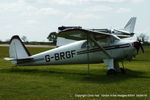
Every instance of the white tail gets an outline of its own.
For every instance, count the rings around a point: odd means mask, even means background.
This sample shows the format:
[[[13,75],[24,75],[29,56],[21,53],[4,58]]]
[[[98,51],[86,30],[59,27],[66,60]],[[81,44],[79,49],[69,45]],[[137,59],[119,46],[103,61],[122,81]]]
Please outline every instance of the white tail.
[[[24,45],[20,38],[18,38],[20,37],[16,35],[12,37],[10,41],[10,45],[9,50],[10,58],[17,59],[22,59],[27,58],[31,55],[30,54],[27,49]],[[13,61],[11,62],[15,64],[16,62],[17,61]]]
[[[129,32],[132,33],[134,32],[134,29],[136,21],[136,17],[131,17],[127,24],[125,25],[124,30]]]
[[[12,64],[23,65],[24,65],[29,62],[33,61],[33,59],[25,46],[19,37],[19,36],[16,35],[12,37],[10,41],[10,45],[9,50],[10,57],[8,58],[9,57],[3,58],[8,61],[12,61]]]

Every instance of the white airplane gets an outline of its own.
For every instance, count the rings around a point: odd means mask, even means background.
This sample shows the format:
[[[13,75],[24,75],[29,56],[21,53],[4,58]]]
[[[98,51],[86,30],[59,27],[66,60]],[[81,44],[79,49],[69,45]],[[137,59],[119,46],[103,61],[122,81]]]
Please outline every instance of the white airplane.
[[[141,48],[144,53],[144,50],[140,42],[139,42],[132,36],[128,37],[130,38],[126,38],[120,39],[117,35],[119,34],[114,33],[104,32],[100,31],[83,29],[79,27],[71,27],[62,30],[59,32],[58,37],[62,37],[68,39],[76,40],[78,41],[65,45],[61,46],[57,48],[40,53],[39,54],[31,55],[21,40],[17,35],[13,36],[10,41],[10,46],[9,51],[10,57],[8,58],[4,58],[4,59],[12,62],[12,64],[21,65],[27,65],[25,66],[32,65],[50,65],[73,64],[100,63],[104,62],[108,70],[107,74],[109,75],[113,75],[117,73],[117,72],[121,72],[123,73],[125,72],[124,68],[120,68],[119,64],[120,60],[122,63],[125,59],[130,60],[137,55],[140,48]],[[132,18],[131,19],[126,26],[125,31],[128,31],[129,36],[131,31],[131,29],[133,34],[133,32],[135,23],[135,19],[134,18],[134,22]],[[123,34],[121,33],[121,35],[125,35]]]

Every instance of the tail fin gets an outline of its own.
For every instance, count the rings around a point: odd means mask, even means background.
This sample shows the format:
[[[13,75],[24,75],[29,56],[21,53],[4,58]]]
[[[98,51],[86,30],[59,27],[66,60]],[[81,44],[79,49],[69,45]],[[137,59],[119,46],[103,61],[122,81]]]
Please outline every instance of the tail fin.
[[[26,58],[30,56],[31,56],[27,49],[19,37],[19,36],[16,35],[12,37],[10,41],[10,45],[9,52],[11,58],[21,59],[22,58]]]
[[[31,59],[30,56],[31,56],[27,49],[21,40],[18,35],[16,35],[12,37],[10,41],[10,42],[9,52],[10,58],[5,58],[5,60],[12,61],[13,64],[18,64],[18,62],[22,62],[26,60],[30,60]]]
[[[19,37],[19,36],[16,35],[12,37],[10,41],[10,45],[9,50],[10,57],[9,58],[5,57],[7,58],[3,58],[8,61],[12,61],[12,64],[23,65],[28,65],[28,63],[32,62],[34,59],[30,54],[25,46]]]
[[[136,21],[136,17],[131,17],[127,24],[125,25],[124,30],[129,32],[132,33],[134,32],[134,29]]]

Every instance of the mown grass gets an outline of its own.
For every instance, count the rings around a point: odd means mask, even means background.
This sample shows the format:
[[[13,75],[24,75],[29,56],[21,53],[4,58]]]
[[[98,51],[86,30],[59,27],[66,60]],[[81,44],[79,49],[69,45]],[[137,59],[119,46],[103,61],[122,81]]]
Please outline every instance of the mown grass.
[[[8,56],[8,47],[0,47],[0,100],[92,100],[90,99],[97,100],[101,99],[104,100],[109,99],[113,100],[120,99],[139,99],[139,100],[143,99],[147,100],[150,99],[150,47],[145,47],[145,53],[143,54],[140,52],[138,56],[131,62],[126,61],[124,66],[128,69],[126,74],[119,74],[116,76],[106,76],[107,69],[106,68],[104,64],[91,64],[90,69],[90,77],[88,77],[87,70],[87,65],[85,64],[71,65],[60,65],[38,66],[16,66],[7,61],[4,61],[3,58]],[[140,94],[145,94],[148,96],[144,97],[108,97],[102,97],[103,94],[107,94],[109,95],[113,94],[115,95],[124,94],[126,95],[131,94],[135,95]],[[28,48],[31,53],[33,54],[50,49],[48,48]],[[88,94],[95,95],[96,93],[100,97],[77,97],[77,95],[83,95],[85,94],[87,96]]]

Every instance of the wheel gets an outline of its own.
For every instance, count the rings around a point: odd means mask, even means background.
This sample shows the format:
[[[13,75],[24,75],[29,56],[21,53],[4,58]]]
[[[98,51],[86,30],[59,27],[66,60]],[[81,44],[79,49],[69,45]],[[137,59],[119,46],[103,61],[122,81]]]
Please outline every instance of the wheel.
[[[123,68],[120,68],[121,73],[125,74],[126,72],[127,71]]]
[[[107,74],[108,76],[112,75],[116,75],[118,73],[113,69],[109,69],[111,70],[108,70]]]

